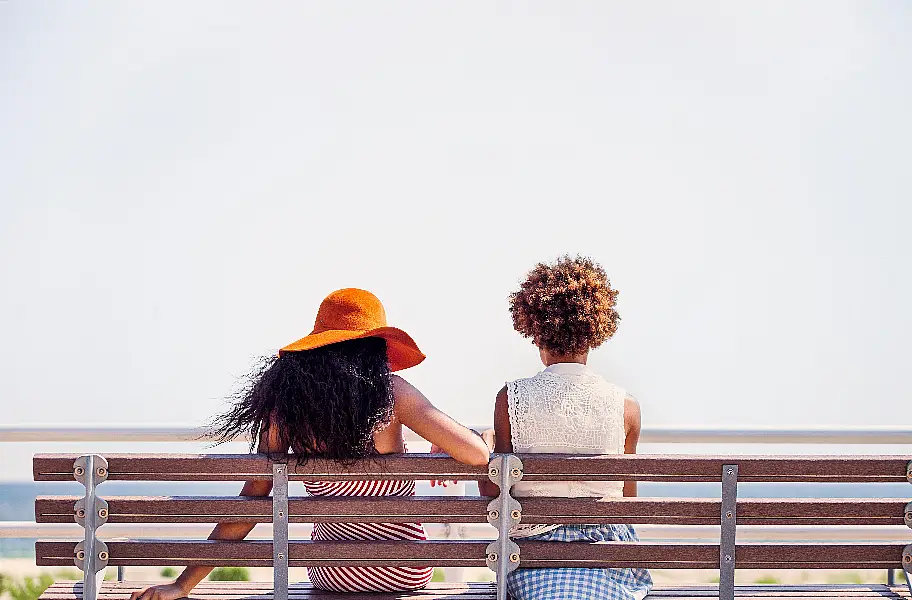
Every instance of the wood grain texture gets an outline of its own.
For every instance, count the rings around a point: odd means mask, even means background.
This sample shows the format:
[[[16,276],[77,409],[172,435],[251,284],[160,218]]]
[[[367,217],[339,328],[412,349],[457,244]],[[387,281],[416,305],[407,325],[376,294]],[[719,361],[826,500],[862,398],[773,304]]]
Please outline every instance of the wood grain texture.
[[[523,567],[636,567],[678,569],[718,568],[718,544],[698,544],[647,542],[631,543],[555,543],[519,540]],[[290,566],[388,565],[441,566],[484,566],[486,541],[363,542],[359,541],[292,541],[289,546]],[[738,569],[878,569],[895,568],[901,564],[903,545],[866,543],[846,544],[738,544]],[[266,566],[272,565],[272,546],[270,541],[240,541],[111,540],[107,542],[111,565],[138,565],[167,566],[176,564]],[[72,565],[75,541],[37,541],[36,546],[36,563],[40,566]]]
[[[615,522],[636,524],[719,525],[720,501],[712,499],[635,498],[615,499],[587,498],[536,498],[521,498],[524,523],[558,524]],[[406,498],[384,497],[292,497],[289,501],[290,522],[341,522],[364,523],[403,520],[448,523],[486,523],[487,497],[416,497]],[[906,502],[901,499],[747,499],[738,501],[738,523],[744,525],[902,525]],[[102,496],[109,502],[109,523],[161,523],[272,522],[271,498],[190,496],[132,497]],[[76,496],[41,496],[35,501],[35,518],[38,523],[72,523]]]
[[[739,482],[905,482],[909,456],[738,456],[633,455],[607,456],[581,456],[532,454],[520,456],[524,464],[524,481],[560,480],[715,481],[720,481],[722,464],[739,464]],[[107,454],[110,480],[189,480],[193,481],[269,479],[271,474],[270,460],[264,455],[148,454]],[[299,480],[394,479],[428,480],[432,479],[481,480],[487,477],[486,468],[466,466],[442,455],[411,454],[382,456],[346,465],[320,459],[299,463],[291,461],[289,468],[290,478]],[[33,459],[33,474],[36,481],[72,480],[72,464],[79,454],[37,454]]]

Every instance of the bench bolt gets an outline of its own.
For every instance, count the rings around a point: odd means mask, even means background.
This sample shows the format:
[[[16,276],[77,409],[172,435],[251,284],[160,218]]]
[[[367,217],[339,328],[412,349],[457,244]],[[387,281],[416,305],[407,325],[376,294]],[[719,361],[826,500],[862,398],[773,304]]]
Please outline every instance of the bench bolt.
[[[104,551],[100,552],[99,551],[98,558],[103,561],[104,561],[108,559],[108,553]]]
[[[499,511],[495,510],[491,510],[489,514],[489,518],[492,520],[497,520],[499,517]]]
[[[108,514],[108,510],[104,508],[100,508],[98,512],[99,517],[103,519],[107,518]]]
[[[74,474],[78,477],[84,475],[85,471],[83,467],[76,467],[74,470]]]
[[[515,510],[511,511],[511,518],[515,520],[519,520],[521,517],[521,511],[519,510]]]
[[[511,553],[509,558],[512,563],[518,563],[520,559],[520,557],[518,553]]]
[[[85,556],[85,552],[81,550],[76,553],[76,558],[81,561],[82,560],[84,560]]]
[[[76,512],[77,517],[80,518],[84,518],[85,516],[85,510],[83,509],[78,509]]]

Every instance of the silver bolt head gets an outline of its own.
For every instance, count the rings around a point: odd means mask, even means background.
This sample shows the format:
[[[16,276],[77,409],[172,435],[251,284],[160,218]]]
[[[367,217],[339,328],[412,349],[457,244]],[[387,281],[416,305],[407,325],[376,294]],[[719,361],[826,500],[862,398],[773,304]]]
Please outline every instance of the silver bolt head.
[[[521,511],[519,510],[515,510],[511,511],[511,518],[516,519],[520,519],[521,517]]]
[[[278,553],[277,558],[281,560],[284,559],[284,553]]]
[[[511,475],[514,477],[520,477],[522,473],[521,469],[517,468],[513,468],[511,471]]]
[[[77,467],[73,470],[76,476],[80,476],[84,475],[85,471],[83,467]]]
[[[492,552],[487,555],[487,559],[492,562],[496,562],[498,558],[498,554]]]
[[[499,511],[495,510],[491,510],[489,514],[489,518],[493,520],[495,520],[499,518]]]
[[[733,512],[729,511],[726,513],[726,517],[730,519],[733,518]]]
[[[731,562],[732,558],[732,556],[730,555],[725,555],[725,561],[727,562]]]
[[[902,559],[902,561],[905,565],[906,564],[912,563],[912,555],[904,555]]]
[[[495,467],[493,467],[489,469],[489,476],[493,478],[493,477],[497,477],[499,474],[499,469]]]
[[[103,561],[108,559],[108,553],[104,551],[100,551],[98,555],[98,558]]]
[[[99,517],[104,518],[108,517],[108,510],[104,508],[100,508],[98,512]]]
[[[77,517],[82,518],[86,515],[84,514],[86,514],[84,509],[80,509],[76,511],[76,513]]]
[[[96,472],[99,477],[103,477],[107,475],[107,470],[103,467],[99,467],[96,471]]]
[[[85,552],[82,550],[81,550],[76,553],[76,558],[79,560],[84,560],[85,556]]]

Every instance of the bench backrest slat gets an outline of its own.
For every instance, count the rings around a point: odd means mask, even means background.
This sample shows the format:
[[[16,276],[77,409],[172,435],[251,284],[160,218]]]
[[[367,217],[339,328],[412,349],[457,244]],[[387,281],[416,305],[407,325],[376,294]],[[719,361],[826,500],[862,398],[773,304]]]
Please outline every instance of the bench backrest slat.
[[[680,569],[685,568],[718,568],[719,544],[651,543],[556,544],[547,542],[519,541],[523,565],[530,567],[633,567]],[[289,543],[289,565],[336,566],[356,564],[374,566],[415,565],[457,566],[484,566],[486,541],[375,542],[293,541]],[[807,568],[860,569],[879,569],[894,568],[901,563],[903,544],[738,544],[737,551],[739,568],[754,569]],[[166,566],[176,564],[258,566],[270,566],[272,562],[272,543],[267,541],[228,542],[194,541],[131,540],[107,542],[111,554],[110,565],[135,565]],[[71,565],[75,542],[39,541],[36,545],[37,565],[42,566]]]
[[[289,499],[289,517],[291,522],[334,522],[373,523],[394,520],[448,523],[485,523],[489,497],[421,497],[408,498],[386,497],[293,497]],[[633,498],[610,500],[595,498],[551,498],[534,497],[522,499],[524,522],[556,522],[567,523],[620,522],[634,524],[719,525],[720,501],[715,499]],[[745,525],[903,525],[906,501],[897,499],[746,499],[738,501],[738,523]],[[267,497],[128,497],[106,496],[109,509],[108,523],[161,523],[272,522],[272,500]],[[37,497],[35,504],[36,521],[40,523],[65,523],[73,521],[73,507],[78,498],[74,496]]]
[[[908,457],[898,456],[734,456],[631,455],[582,457],[576,456],[534,454],[519,455],[524,465],[523,481],[571,480],[720,481],[722,465],[737,464],[739,468],[738,482],[905,482]],[[265,455],[202,455],[111,454],[104,456],[109,463],[109,480],[182,481],[223,481],[272,479],[272,464]],[[487,468],[464,465],[448,457],[424,454],[378,456],[347,466],[317,458],[297,465],[293,460],[289,465],[289,478],[300,480],[404,479],[416,480],[439,479],[482,480],[487,478]],[[79,455],[39,454],[32,460],[35,481],[72,481],[72,465]]]

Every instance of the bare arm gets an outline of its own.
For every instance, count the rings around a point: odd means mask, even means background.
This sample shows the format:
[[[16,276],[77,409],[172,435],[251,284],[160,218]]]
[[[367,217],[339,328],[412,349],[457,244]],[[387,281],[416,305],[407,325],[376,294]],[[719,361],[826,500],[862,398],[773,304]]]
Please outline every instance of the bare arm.
[[[400,377],[394,375],[395,416],[401,423],[457,460],[464,463],[478,466],[487,464],[490,456],[486,443],[471,430],[460,424],[438,409],[416,388]]]
[[[201,566],[187,566],[174,583],[154,586],[142,591],[133,592],[130,600],[174,600],[187,597],[198,584],[209,575],[213,568]],[[243,540],[254,527],[255,523],[233,523],[218,523],[208,538],[212,540]],[[261,436],[257,452],[287,454],[288,448],[275,428],[268,428]],[[245,482],[239,496],[268,496],[272,489],[272,480],[254,480]]]
[[[624,405],[624,416],[626,437],[625,440],[625,454],[636,454],[641,428],[641,412],[639,402],[632,396],[628,394],[625,398]],[[637,481],[624,481],[623,494],[626,497],[637,497]]]
[[[513,453],[508,400],[506,385],[498,393],[495,400],[494,417],[495,445],[495,452],[500,453]],[[490,480],[479,481],[479,490],[481,495],[488,496],[497,496],[499,493],[499,487]]]

